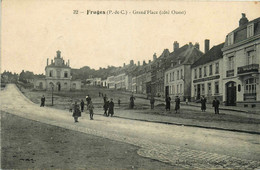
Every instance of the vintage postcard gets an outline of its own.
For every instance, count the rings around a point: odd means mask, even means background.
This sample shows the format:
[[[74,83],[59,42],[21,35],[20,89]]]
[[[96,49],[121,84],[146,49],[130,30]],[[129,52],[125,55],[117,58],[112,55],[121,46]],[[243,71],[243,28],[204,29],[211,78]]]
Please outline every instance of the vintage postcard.
[[[260,21],[260,1],[125,1],[41,0],[1,0],[1,89],[0,93],[1,131],[1,169],[212,169],[260,169]]]

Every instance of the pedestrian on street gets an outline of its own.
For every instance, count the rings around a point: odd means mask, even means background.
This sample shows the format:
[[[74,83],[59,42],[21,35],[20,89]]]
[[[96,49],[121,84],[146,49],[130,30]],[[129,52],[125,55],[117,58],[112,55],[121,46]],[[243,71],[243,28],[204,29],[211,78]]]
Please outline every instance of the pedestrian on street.
[[[215,97],[212,103],[212,107],[214,107],[215,114],[219,114],[219,104],[220,104],[219,100]]]
[[[78,106],[77,102],[75,102],[74,107],[73,115],[72,115],[74,118],[75,123],[79,122],[78,121],[78,117],[81,117],[81,113],[79,108],[79,104]]]
[[[111,115],[111,118],[114,114],[114,106],[113,99],[111,98],[109,103],[109,107],[108,114]]]
[[[41,98],[41,103],[40,107],[44,107],[45,105],[45,97],[44,94]]]
[[[206,108],[206,103],[207,101],[205,97],[203,96],[202,95],[201,102],[201,108],[202,112],[205,112]]]
[[[180,111],[180,98],[177,96],[176,95],[175,102],[175,108],[176,114],[178,111],[179,109]]]
[[[106,101],[106,102],[103,107],[104,109],[104,115],[108,117],[109,116],[108,112],[109,106],[109,101]]]
[[[94,110],[93,112],[94,108],[92,101],[90,99],[89,107],[88,108],[90,116],[90,120],[94,120],[93,119]]]
[[[88,110],[88,106],[91,100],[91,98],[88,94],[86,97],[87,107]]]
[[[133,109],[134,107],[134,102],[135,98],[132,93],[132,96],[130,98],[130,109]]]
[[[84,106],[85,104],[83,100],[82,99],[80,104],[81,106],[81,112],[85,111],[84,110]]]
[[[171,100],[171,97],[170,99],[169,95],[167,95],[165,100],[166,104],[166,111],[169,110],[170,112],[170,106],[171,102],[170,104]]]
[[[152,95],[150,100],[151,108],[152,109],[154,109],[154,106],[155,100],[153,96]]]
[[[121,101],[119,97],[118,101],[118,105],[120,108]]]

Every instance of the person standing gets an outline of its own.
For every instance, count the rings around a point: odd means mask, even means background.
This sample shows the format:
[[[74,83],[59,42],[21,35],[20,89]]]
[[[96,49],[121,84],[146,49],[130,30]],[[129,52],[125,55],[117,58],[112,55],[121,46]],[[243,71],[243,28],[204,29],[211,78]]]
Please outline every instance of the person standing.
[[[91,98],[88,94],[86,97],[87,107],[88,110],[88,106],[91,100]]]
[[[152,109],[154,109],[154,106],[155,100],[153,96],[152,95],[150,100],[151,108]]]
[[[166,102],[166,111],[169,110],[170,112],[170,107],[171,97],[170,99],[169,95],[167,95],[165,100]]]
[[[92,101],[90,100],[88,108],[90,116],[90,120],[94,120],[93,119],[94,110],[93,112],[94,108]]]
[[[179,109],[180,111],[180,99],[177,95],[175,101],[175,108],[176,114],[178,111]]]
[[[44,107],[45,105],[45,97],[44,94],[41,98],[41,103],[40,107]]]
[[[111,115],[111,118],[114,114],[114,106],[113,99],[111,98],[109,103],[109,107],[108,114]]]
[[[72,115],[74,118],[75,123],[79,122],[78,121],[78,117],[81,117],[81,113],[79,108],[79,104],[78,106],[77,102],[75,102],[74,107],[73,115]]]
[[[214,107],[215,114],[219,114],[219,104],[220,104],[219,100],[215,97],[212,104],[212,107]]]
[[[82,99],[80,104],[81,106],[81,112],[85,111],[84,110],[84,106],[85,104],[83,100]]]
[[[201,102],[201,108],[202,112],[205,112],[206,108],[206,101],[207,101],[205,97],[203,96],[202,95]]]
[[[108,112],[109,106],[109,101],[106,101],[103,107],[104,107],[104,115],[108,117],[109,116]]]
[[[121,101],[119,97],[118,101],[118,105],[120,108]]]
[[[134,103],[135,97],[132,95],[130,98],[130,108],[133,109],[134,107]]]

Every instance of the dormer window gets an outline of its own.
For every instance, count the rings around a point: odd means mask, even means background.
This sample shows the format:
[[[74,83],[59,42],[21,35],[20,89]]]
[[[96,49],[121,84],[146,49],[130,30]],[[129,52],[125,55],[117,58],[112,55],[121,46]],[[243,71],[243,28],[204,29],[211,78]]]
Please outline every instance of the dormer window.
[[[254,35],[254,23],[250,24],[247,26],[247,38],[248,38]]]
[[[233,32],[229,34],[228,37],[228,45],[232,45],[234,42],[234,33]]]

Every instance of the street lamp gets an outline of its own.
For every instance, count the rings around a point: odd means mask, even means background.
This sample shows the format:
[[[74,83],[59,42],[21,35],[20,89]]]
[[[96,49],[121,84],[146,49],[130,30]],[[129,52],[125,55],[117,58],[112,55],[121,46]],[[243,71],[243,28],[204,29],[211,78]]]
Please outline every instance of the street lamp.
[[[52,84],[52,107],[53,105],[53,92],[54,88]]]

